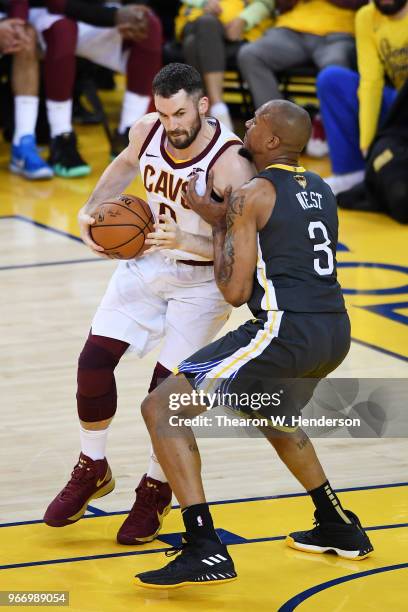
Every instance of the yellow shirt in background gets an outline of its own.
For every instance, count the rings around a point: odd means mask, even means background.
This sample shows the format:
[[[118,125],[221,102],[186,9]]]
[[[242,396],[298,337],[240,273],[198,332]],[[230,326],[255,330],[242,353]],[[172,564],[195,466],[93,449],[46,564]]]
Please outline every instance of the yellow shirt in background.
[[[369,4],[358,11],[356,17],[356,37],[358,61],[358,67],[360,75],[359,100],[360,147],[365,150],[371,143],[377,130],[378,121],[380,112],[385,75],[387,75],[393,86],[397,89],[401,88],[408,76],[408,14],[399,19],[381,14],[376,8],[374,4]]]
[[[175,20],[175,30],[176,38],[180,40],[185,26],[189,22],[194,21],[205,13],[202,8],[191,7],[182,4],[180,8],[179,13]],[[221,0],[220,3],[222,10],[219,19],[223,24],[227,23],[238,17],[249,4],[248,0]],[[274,20],[270,17],[266,17],[258,24],[243,33],[246,41],[253,41],[260,37],[267,29],[273,26]]]
[[[324,36],[331,33],[345,33],[354,34],[354,25],[355,11],[338,7],[325,0],[300,0],[293,9],[277,17],[276,23],[276,27],[285,27],[300,32]]]

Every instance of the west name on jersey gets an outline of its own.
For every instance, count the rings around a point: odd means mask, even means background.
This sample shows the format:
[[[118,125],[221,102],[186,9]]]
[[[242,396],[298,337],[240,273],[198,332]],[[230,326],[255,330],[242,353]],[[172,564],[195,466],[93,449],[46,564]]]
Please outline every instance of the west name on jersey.
[[[322,210],[321,201],[323,197],[321,193],[310,191],[311,192],[306,191],[302,191],[295,194],[304,211],[312,208],[316,208]]]

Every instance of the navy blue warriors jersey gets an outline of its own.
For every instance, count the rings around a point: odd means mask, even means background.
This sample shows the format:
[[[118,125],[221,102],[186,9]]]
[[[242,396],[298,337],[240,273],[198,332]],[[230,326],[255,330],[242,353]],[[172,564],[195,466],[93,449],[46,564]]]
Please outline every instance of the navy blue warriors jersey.
[[[338,236],[338,221],[336,200],[329,187],[319,176],[302,168],[278,164],[269,166],[257,176],[272,182],[276,190],[276,203],[271,216],[265,226],[258,234],[258,256],[253,291],[248,305],[255,317],[263,311],[286,311],[310,313],[324,312],[328,313],[345,312],[345,306],[336,271],[336,252]]]

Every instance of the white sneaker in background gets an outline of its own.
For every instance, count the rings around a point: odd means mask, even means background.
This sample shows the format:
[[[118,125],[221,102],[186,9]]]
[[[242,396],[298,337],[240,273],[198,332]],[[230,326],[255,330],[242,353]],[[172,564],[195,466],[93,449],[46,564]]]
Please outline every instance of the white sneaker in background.
[[[324,178],[324,181],[330,186],[332,190],[334,195],[336,195],[351,188],[362,181],[363,181],[365,172],[363,170],[349,173],[339,175],[335,175]]]
[[[219,120],[222,124],[230,130],[233,131],[234,129],[230,115],[228,107],[225,103],[219,102],[213,105],[212,105],[209,112],[210,116],[214,117]]]
[[[308,143],[306,147],[306,154],[311,157],[318,158],[323,157],[328,154],[329,150],[328,144],[326,138],[324,127],[321,118],[320,114],[316,114],[312,121],[312,133]]]

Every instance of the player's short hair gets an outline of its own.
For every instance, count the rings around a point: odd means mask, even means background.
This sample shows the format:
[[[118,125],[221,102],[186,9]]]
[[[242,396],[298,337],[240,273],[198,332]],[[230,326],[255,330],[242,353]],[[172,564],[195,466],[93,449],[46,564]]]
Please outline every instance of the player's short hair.
[[[204,93],[203,83],[199,73],[195,68],[189,65],[180,63],[170,63],[161,69],[154,78],[152,88],[153,94],[166,98],[169,98],[182,89],[192,96],[196,95],[200,98]]]

